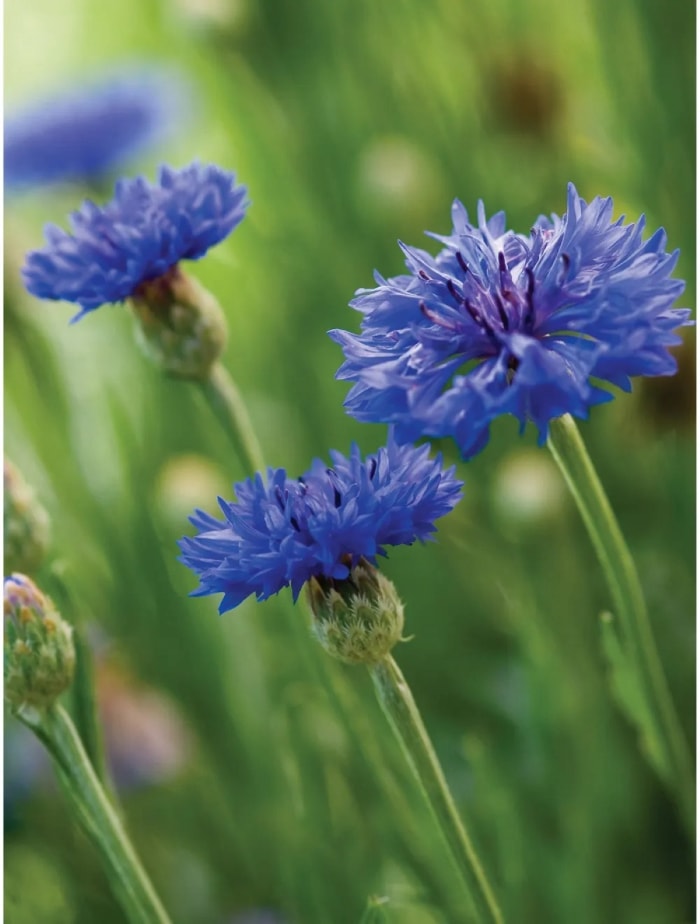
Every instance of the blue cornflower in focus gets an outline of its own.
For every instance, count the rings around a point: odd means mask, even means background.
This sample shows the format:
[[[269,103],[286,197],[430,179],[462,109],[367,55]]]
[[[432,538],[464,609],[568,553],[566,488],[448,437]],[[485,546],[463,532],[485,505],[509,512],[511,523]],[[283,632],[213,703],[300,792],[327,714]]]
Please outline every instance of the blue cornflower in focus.
[[[440,458],[429,459],[429,447],[399,446],[391,437],[387,445],[363,460],[356,445],[348,458],[331,451],[332,469],[317,458],[303,477],[290,479],[284,469],[268,469],[266,479],[259,475],[235,485],[236,502],[218,501],[225,517],[221,520],[199,510],[191,519],[199,534],[181,540],[182,561],[198,575],[201,583],[194,595],[223,593],[220,613],[234,608],[252,594],[262,601],[290,584],[295,600],[306,582],[315,577],[343,582],[361,561],[375,562],[377,555],[386,555],[384,546],[426,541],[435,530],[434,521],[450,511],[460,498],[462,483],[454,478],[454,467],[443,470]]]
[[[27,188],[63,182],[97,182],[108,176],[141,150],[169,134],[182,120],[183,111],[187,105],[187,88],[180,76],[168,70],[140,66],[111,74],[92,85],[76,87],[38,101],[9,115],[4,122],[4,180],[6,189]]]
[[[612,221],[613,201],[597,197],[587,204],[569,184],[566,214],[538,218],[528,237],[506,229],[504,212],[486,219],[483,204],[479,202],[477,227],[470,224],[465,207],[457,200],[452,208],[453,230],[449,236],[432,235],[444,245],[437,256],[401,244],[410,274],[387,279],[376,274],[377,288],[359,290],[351,305],[363,314],[360,335],[334,329],[329,335],[343,347],[346,359],[336,376],[354,382],[346,401],[347,412],[361,421],[393,423],[398,441],[410,442],[422,436],[453,437],[465,458],[476,454],[488,441],[490,422],[503,413],[517,417],[523,430],[528,420],[538,426],[541,443],[547,439],[549,420],[568,413],[585,419],[590,406],[612,399],[606,383],[630,391],[630,376],[673,375],[677,365],[667,348],[681,342],[674,330],[688,322],[689,311],[671,307],[684,288],[684,282],[670,278],[679,252],[665,253],[666,236],[662,228],[643,242],[644,217],[634,224]]]
[[[147,289],[152,297],[157,296],[158,280],[167,288],[168,276],[182,259],[198,260],[213,246],[226,238],[243,219],[248,205],[246,187],[236,183],[235,175],[216,166],[194,163],[180,171],[162,165],[156,184],[150,184],[142,177],[117,181],[114,199],[101,209],[89,200],[71,216],[72,234],[52,225],[45,226],[46,248],[28,253],[22,272],[24,283],[30,293],[40,298],[76,302],[81,309],[76,319],[108,302],[120,302]]]

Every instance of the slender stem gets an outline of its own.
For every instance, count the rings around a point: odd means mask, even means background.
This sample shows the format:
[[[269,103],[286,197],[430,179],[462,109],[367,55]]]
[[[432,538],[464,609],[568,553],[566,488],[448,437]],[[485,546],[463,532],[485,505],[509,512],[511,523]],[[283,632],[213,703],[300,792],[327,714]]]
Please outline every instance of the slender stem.
[[[130,924],[171,924],[132,846],[117,814],[106,795],[86,754],[72,721],[62,706],[56,704],[34,717],[19,716],[34,731],[50,752],[56,764],[59,777],[78,817],[86,832],[99,850],[118,899]]]
[[[503,917],[478,856],[455,806],[440,764],[408,685],[394,659],[389,654],[385,659],[369,668],[380,704],[402,746],[405,755],[426,796],[427,800],[465,878],[480,921],[503,924]]]
[[[569,414],[550,423],[549,447],[574,497],[604,572],[629,652],[636,670],[657,737],[663,749],[670,773],[675,781],[677,796],[691,825],[695,816],[694,779],[691,759],[656,647],[638,574],[623,536],[576,425]]]
[[[249,474],[265,469],[264,458],[244,401],[234,381],[226,369],[218,361],[212,369],[209,377],[199,383],[207,400],[229,436],[241,461]]]
[[[94,689],[94,675],[92,653],[81,628],[73,626],[73,637],[76,653],[76,669],[73,687],[73,704],[76,726],[90,762],[100,783],[109,791],[109,782],[104,751],[102,731],[97,716],[97,707]]]

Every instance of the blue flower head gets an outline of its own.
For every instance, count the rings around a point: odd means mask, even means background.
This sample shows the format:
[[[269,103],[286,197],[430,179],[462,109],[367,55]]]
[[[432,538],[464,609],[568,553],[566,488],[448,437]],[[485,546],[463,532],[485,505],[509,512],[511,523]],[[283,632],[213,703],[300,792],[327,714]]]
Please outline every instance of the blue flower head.
[[[105,303],[122,301],[137,292],[144,284],[163,277],[183,259],[198,260],[211,247],[226,238],[243,219],[248,205],[246,187],[235,183],[235,175],[216,166],[195,163],[179,171],[162,165],[156,184],[151,185],[143,177],[117,181],[114,199],[101,209],[89,200],[71,216],[72,234],[52,225],[45,227],[46,248],[28,253],[22,273],[26,289],[36,297],[77,303],[81,309],[76,319]]]
[[[183,110],[187,107],[187,87],[180,75],[169,70],[139,65],[115,72],[88,86],[73,87],[14,112],[5,121],[4,152],[4,179],[6,189],[28,188],[63,182],[99,182],[140,151],[171,133],[182,121]]]
[[[357,446],[353,446],[349,458],[331,451],[332,469],[317,458],[308,472],[298,479],[289,478],[283,469],[268,469],[266,480],[260,474],[235,486],[237,501],[218,500],[225,518],[221,520],[199,510],[190,520],[200,532],[194,537],[181,539],[182,561],[198,575],[201,583],[195,595],[223,593],[220,613],[234,608],[252,594],[262,601],[290,584],[295,600],[306,582],[315,576],[343,581],[362,559],[375,563],[377,555],[386,555],[385,546],[426,541],[435,530],[434,521],[450,511],[460,498],[462,483],[454,478],[454,468],[443,470],[440,458],[429,459],[429,447],[398,446],[391,437],[387,446],[363,460]]]
[[[503,212],[486,219],[483,204],[479,202],[477,227],[470,224],[464,205],[456,200],[452,208],[453,230],[449,236],[432,235],[444,245],[437,256],[401,244],[410,274],[387,279],[376,274],[377,288],[358,291],[351,305],[363,314],[360,335],[334,329],[329,335],[343,347],[346,359],[336,377],[354,382],[346,401],[347,411],[361,421],[393,423],[398,441],[412,441],[422,436],[453,437],[466,459],[481,450],[488,441],[490,422],[503,413],[516,416],[523,430],[528,419],[538,426],[541,443],[546,440],[550,420],[568,413],[585,419],[590,406],[613,398],[605,384],[631,390],[630,376],[674,374],[677,365],[667,348],[681,342],[674,330],[687,323],[689,311],[671,308],[685,283],[669,278],[679,253],[665,253],[666,236],[662,228],[643,242],[644,217],[634,224],[612,221],[613,201],[597,197],[587,204],[570,184],[565,215],[538,218],[528,237],[507,230]]]

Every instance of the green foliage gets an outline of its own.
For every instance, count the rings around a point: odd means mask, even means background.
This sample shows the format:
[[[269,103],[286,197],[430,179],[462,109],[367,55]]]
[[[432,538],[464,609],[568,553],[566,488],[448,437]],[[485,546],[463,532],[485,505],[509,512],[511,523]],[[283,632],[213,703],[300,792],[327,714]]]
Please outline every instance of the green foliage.
[[[451,198],[507,211],[510,225],[526,232],[537,213],[562,210],[569,178],[584,196],[613,195],[618,212],[665,225],[688,288],[682,304],[694,302],[693,11],[681,1],[664,5],[663,23],[651,2],[437,1],[255,3],[251,0],[108,0],[97,9],[90,0],[38,1],[7,8],[7,108],[128,57],[147,56],[179,65],[194,83],[197,101],[176,141],[133,166],[153,176],[158,161],[216,160],[247,184],[253,204],[241,228],[190,271],[221,301],[230,329],[225,360],[248,404],[269,463],[300,471],[330,447],[376,449],[385,430],[351,421],[341,410],[346,386],[332,379],[342,357],[324,332],[358,324],[346,303],[377,267],[388,275],[401,270],[397,237],[419,245],[424,227],[447,231]],[[71,602],[63,616],[92,634],[106,737],[120,728],[132,764],[110,761],[133,840],[175,922],[232,920],[255,908],[275,909],[283,920],[300,924],[448,924],[464,906],[462,887],[375,700],[365,671],[333,662],[312,638],[308,614],[284,596],[218,617],[213,599],[188,599],[194,580],[175,559],[189,510],[214,505],[245,472],[195,386],[160,377],[137,350],[127,309],[107,306],[69,328],[72,307],[32,301],[22,290],[17,273],[24,250],[39,245],[43,222],[62,221],[86,191],[66,189],[8,200],[6,210],[5,447],[51,516],[54,565],[39,575],[48,594]],[[442,523],[436,544],[395,550],[383,568],[405,603],[407,643],[396,652],[510,922],[521,924],[663,924],[692,918],[692,852],[671,804],[611,692],[597,614],[612,605],[582,525],[554,470],[532,470],[535,437],[503,419],[486,451],[459,471],[466,483],[464,502]],[[640,569],[660,651],[687,735],[694,735],[694,364],[692,331],[679,353],[681,372],[673,380],[645,382],[594,413],[582,431]],[[7,776],[6,902],[12,922],[121,922],[96,858],[41,772],[21,791]],[[164,698],[184,733],[147,706],[154,691]]]

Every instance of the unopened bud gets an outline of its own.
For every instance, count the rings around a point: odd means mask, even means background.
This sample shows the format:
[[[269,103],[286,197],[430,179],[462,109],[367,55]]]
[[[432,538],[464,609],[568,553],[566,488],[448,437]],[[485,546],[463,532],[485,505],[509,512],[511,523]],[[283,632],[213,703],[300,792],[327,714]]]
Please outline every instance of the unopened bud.
[[[48,549],[50,535],[48,514],[37,500],[34,492],[14,465],[5,458],[4,466],[4,573],[16,571],[33,574],[41,565]]]
[[[392,582],[370,563],[362,560],[345,580],[335,580],[323,577],[312,578],[307,584],[308,595],[314,618],[313,625],[314,633],[326,651],[343,662],[372,664],[380,662],[401,639],[404,623],[403,606]]]
[[[50,599],[42,593],[28,577],[17,573],[4,580],[5,635],[4,640],[4,668],[5,698],[11,707],[18,708],[27,705],[42,708],[51,705],[72,682],[75,668],[75,651],[72,636],[72,629],[60,616]]]
[[[129,301],[139,323],[136,329],[137,340],[148,357],[166,373],[181,378],[201,380],[207,378],[213,365],[225,349],[227,330],[225,316],[217,300],[195,280],[185,274],[179,267],[175,266],[161,277],[141,284]]]

